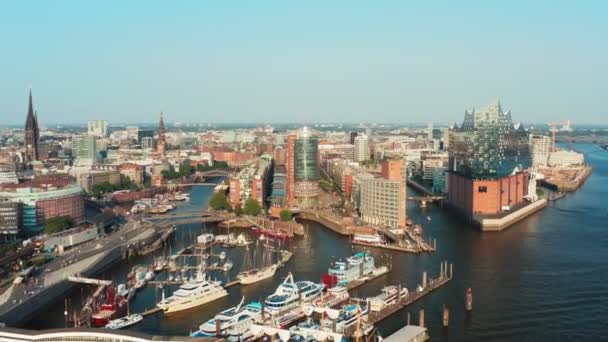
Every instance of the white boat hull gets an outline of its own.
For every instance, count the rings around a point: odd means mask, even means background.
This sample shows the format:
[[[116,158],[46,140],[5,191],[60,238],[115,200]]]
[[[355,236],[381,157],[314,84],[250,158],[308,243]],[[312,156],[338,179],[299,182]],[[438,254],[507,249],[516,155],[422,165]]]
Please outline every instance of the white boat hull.
[[[195,298],[179,303],[170,303],[169,305],[159,304],[157,305],[167,314],[178,312],[186,310],[203,305],[210,302],[226,296],[229,294],[225,291],[218,291],[214,293],[204,297],[200,298]]]
[[[277,265],[273,265],[268,267],[260,269],[258,272],[252,273],[242,273],[237,276],[240,281],[240,283],[244,285],[256,283],[256,282],[273,277],[277,269]]]

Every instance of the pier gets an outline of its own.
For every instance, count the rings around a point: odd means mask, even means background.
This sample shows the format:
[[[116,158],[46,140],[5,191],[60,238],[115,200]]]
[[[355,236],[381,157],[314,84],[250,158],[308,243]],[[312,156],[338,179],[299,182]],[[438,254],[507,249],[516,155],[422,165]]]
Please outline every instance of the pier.
[[[448,261],[441,262],[440,273],[437,278],[427,278],[426,270],[422,275],[422,284],[416,289],[410,292],[404,297],[399,296],[395,303],[386,306],[377,311],[373,311],[370,309],[365,323],[368,325],[374,325],[415,302],[421,299],[435,290],[449,282],[452,278],[453,274],[453,264],[448,264]],[[356,326],[345,332],[345,336],[351,337],[355,337],[357,334]],[[365,302],[365,300],[355,300],[361,302]]]

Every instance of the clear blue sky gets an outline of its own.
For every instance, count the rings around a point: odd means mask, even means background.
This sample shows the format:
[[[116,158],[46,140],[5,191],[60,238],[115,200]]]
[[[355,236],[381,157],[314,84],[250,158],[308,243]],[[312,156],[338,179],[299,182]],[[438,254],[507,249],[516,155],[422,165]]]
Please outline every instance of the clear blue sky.
[[[466,107],[485,105],[500,98],[505,107],[511,109],[515,120],[534,122],[570,119],[575,123],[608,123],[608,1],[303,1],[130,1],[3,1],[0,10],[0,124],[20,124],[25,121],[28,87],[32,87],[41,123],[76,123],[100,117],[112,122],[155,121],[162,109],[169,121],[222,122],[394,122],[461,121]]]

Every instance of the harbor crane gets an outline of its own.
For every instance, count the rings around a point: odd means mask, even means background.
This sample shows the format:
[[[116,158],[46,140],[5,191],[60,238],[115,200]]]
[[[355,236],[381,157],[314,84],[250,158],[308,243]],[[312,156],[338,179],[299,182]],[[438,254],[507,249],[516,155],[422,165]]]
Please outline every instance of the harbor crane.
[[[550,131],[552,134],[552,151],[556,151],[555,145],[556,139],[556,133],[561,130],[556,127],[559,125],[561,125],[565,127],[569,127],[570,126],[570,122],[569,120],[565,122],[549,122],[548,125],[550,127]]]

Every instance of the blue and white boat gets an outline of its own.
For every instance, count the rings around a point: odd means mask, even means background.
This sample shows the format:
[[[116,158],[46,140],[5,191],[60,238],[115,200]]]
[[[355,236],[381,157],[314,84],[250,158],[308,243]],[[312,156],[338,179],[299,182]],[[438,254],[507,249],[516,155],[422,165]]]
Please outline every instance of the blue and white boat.
[[[199,330],[191,334],[191,337],[206,337],[213,336],[222,337],[236,336],[240,335],[249,328],[249,327],[261,314],[262,305],[258,302],[252,302],[244,306],[244,296],[239,305],[222,311],[209,320],[199,326]]]
[[[301,302],[309,302],[320,296],[324,288],[324,285],[308,281],[302,281],[294,282],[293,276],[290,272],[284,281],[273,294],[266,298],[265,303],[265,309],[268,313],[273,314],[295,307]]]
[[[336,333],[343,333],[349,328],[356,324],[357,324],[358,319],[362,319],[366,317],[368,313],[368,307],[364,305],[349,304],[342,307],[336,320]],[[328,320],[324,322],[325,326],[324,326],[323,330],[328,331],[332,331],[332,322]]]
[[[375,260],[369,253],[363,252],[359,252],[348,258],[347,259],[333,262],[328,271],[328,274],[337,278],[339,284],[344,284],[364,277],[375,272]]]

